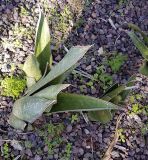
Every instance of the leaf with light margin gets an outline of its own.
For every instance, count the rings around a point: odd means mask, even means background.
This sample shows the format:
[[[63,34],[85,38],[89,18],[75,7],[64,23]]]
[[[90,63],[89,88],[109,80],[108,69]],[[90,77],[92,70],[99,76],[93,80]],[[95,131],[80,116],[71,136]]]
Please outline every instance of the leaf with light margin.
[[[27,92],[29,96],[30,95],[33,94],[33,93],[45,85],[61,75],[67,71],[73,66],[81,59],[91,46],[74,46],[76,47],[72,47],[61,61],[51,69],[51,70],[46,76],[46,77],[38,81],[36,84],[29,88]]]
[[[51,64],[52,58],[52,57],[50,49],[50,33],[48,23],[43,13],[41,11],[40,14],[39,19],[38,21],[36,34],[35,51],[35,55],[37,58],[39,62],[41,71],[42,71],[42,75],[44,73],[46,66],[47,62],[49,64]]]
[[[139,50],[144,58],[148,61],[148,47],[138,38],[134,32],[130,31],[129,33],[128,31],[128,34],[132,40],[134,44]]]
[[[83,111],[92,111],[103,110],[114,109],[118,109],[118,106],[115,105],[109,102],[105,101],[101,99],[96,98],[88,96],[81,95],[77,94],[61,93],[57,96],[57,104],[55,104],[52,108],[50,112],[67,112],[74,111],[78,112]]]
[[[18,129],[24,130],[24,129],[26,125],[26,123],[22,120],[13,115],[13,113],[11,113],[11,115],[9,117],[8,123],[15,128]]]
[[[57,99],[57,96],[59,92],[67,88],[70,84],[59,84],[55,85],[52,85],[40,91],[33,95],[34,97],[45,98],[51,100]]]
[[[22,98],[17,100],[14,104],[13,110],[12,113],[18,118],[27,122],[33,123],[37,118],[39,118],[46,109],[46,108],[50,106],[51,108],[52,106],[52,105],[56,103],[56,100],[50,100],[43,98],[36,97],[32,97],[26,96],[27,97],[22,97]]]

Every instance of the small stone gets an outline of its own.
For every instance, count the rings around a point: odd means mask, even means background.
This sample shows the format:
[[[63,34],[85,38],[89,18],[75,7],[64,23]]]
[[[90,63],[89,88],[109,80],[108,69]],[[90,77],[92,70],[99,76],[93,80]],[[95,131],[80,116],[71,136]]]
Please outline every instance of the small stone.
[[[81,147],[79,150],[80,155],[83,155],[84,153],[84,151]]]
[[[116,158],[120,157],[119,153],[115,151],[111,151],[113,152],[111,154],[113,159]]]
[[[43,152],[48,152],[48,146],[45,146],[43,150],[45,151]]]
[[[55,154],[54,157],[56,159],[58,159],[58,154]]]
[[[83,160],[90,160],[87,158],[83,158]]]
[[[93,12],[92,15],[93,18],[96,18],[97,16],[95,12]]]
[[[60,61],[61,60],[61,56],[59,54],[55,59],[56,61]]]
[[[96,38],[96,37],[93,33],[91,36],[92,41],[93,40],[97,39]]]
[[[86,67],[86,70],[91,70],[91,65],[90,65]]]
[[[38,155],[37,154],[34,158],[34,160],[41,160],[42,158]]]
[[[90,133],[89,130],[85,129],[84,130],[85,134],[89,134]]]
[[[66,130],[68,133],[72,131],[72,126],[70,125],[68,125],[66,129]]]
[[[48,158],[51,160],[53,160],[53,155],[49,155]]]
[[[32,153],[30,149],[26,149],[26,154],[31,157],[32,155]]]

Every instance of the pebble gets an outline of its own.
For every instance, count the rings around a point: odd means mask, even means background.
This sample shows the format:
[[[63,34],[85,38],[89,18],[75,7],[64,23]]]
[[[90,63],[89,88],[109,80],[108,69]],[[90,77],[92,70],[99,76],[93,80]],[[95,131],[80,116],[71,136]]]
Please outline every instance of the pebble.
[[[88,134],[86,135],[90,134],[89,130],[85,129],[84,130],[85,134]]]
[[[25,151],[28,156],[32,157],[33,154],[32,153],[30,149],[26,149],[26,151]]]
[[[34,160],[41,160],[42,158],[38,155],[37,154],[34,158]]]
[[[70,125],[68,125],[66,129],[66,130],[68,133],[72,131],[72,126]]]
[[[80,148],[79,147],[79,152],[81,156],[84,154],[84,149]]]

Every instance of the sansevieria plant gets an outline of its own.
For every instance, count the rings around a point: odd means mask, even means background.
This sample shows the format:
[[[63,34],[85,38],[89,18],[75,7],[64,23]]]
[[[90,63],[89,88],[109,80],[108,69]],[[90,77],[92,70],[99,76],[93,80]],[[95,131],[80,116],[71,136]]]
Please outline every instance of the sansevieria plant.
[[[50,34],[48,24],[46,19],[42,13],[40,13],[37,29],[36,36],[35,49],[35,53],[28,56],[24,64],[23,69],[26,75],[27,83],[27,89],[24,96],[19,99],[15,101],[12,112],[9,119],[9,124],[15,128],[23,130],[28,123],[33,123],[37,119],[45,112],[53,113],[73,111],[78,111],[76,112],[84,111],[88,111],[88,117],[92,120],[99,121],[104,123],[109,121],[112,117],[112,111],[118,109],[117,104],[124,99],[121,93],[125,92],[126,85],[120,86],[115,86],[110,89],[101,99],[77,94],[66,93],[60,92],[67,88],[70,84],[62,84],[69,73],[74,69],[75,65],[85,54],[89,50],[91,46],[76,46],[71,48],[67,53],[63,59],[56,65],[52,66],[52,57],[50,49]]]
[[[144,59],[144,63],[143,64],[140,68],[140,73],[148,77],[148,38],[146,34],[142,31],[141,30],[139,27],[133,24],[129,23],[128,26],[131,30],[132,28],[132,31],[129,31],[127,32],[130,37],[132,40],[134,44],[138,49],[141,53]],[[134,33],[138,33],[142,36],[143,40],[143,42],[138,36]]]

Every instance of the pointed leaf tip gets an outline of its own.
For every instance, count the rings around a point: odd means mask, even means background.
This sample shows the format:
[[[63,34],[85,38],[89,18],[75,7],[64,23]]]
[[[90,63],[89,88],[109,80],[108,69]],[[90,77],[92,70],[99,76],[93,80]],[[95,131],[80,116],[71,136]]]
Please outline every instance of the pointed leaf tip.
[[[39,20],[38,21],[36,34],[35,47],[35,55],[37,58],[39,62],[41,71],[42,71],[42,75],[44,73],[46,66],[47,63],[51,64],[52,63],[51,60],[52,62],[52,57],[50,49],[50,33],[48,23],[46,18],[42,12],[40,12]]]

